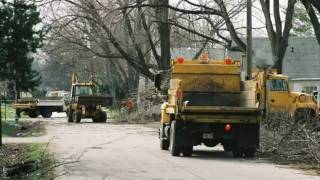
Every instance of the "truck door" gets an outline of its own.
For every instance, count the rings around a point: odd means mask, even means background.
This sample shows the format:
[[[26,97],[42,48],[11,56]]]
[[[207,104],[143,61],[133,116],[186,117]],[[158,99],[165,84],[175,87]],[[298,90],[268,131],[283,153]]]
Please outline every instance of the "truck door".
[[[269,90],[267,99],[269,107],[269,112],[273,113],[276,112],[290,112],[291,107],[293,98],[290,93],[288,83],[285,79],[271,79],[269,80],[268,81],[268,90]]]

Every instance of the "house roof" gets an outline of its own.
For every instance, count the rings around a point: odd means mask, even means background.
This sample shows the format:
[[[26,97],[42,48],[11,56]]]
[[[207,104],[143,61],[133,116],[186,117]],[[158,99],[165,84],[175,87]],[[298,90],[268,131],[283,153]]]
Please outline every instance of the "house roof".
[[[283,67],[283,73],[291,79],[304,78],[320,78],[320,46],[317,41],[315,37],[290,37],[288,43],[288,47],[284,58]],[[253,56],[253,64],[257,66],[269,66],[273,65],[272,56],[269,39],[267,38],[253,38],[253,50],[255,54]],[[240,58],[242,53],[236,52],[228,52],[229,56],[235,58]]]
[[[283,74],[287,75],[290,79],[305,78],[320,78],[320,46],[317,41],[315,37],[290,37],[284,60],[283,67]],[[272,56],[269,39],[267,38],[253,38],[253,42],[252,42],[254,54],[253,57],[253,66],[260,66],[264,67],[273,65]],[[223,48],[206,48],[205,51],[208,52],[210,59],[223,59],[226,57],[230,57],[234,59],[240,59],[243,53],[239,52],[233,52],[227,51]],[[192,59],[199,49],[199,48],[182,47],[180,48],[171,48],[171,57],[175,58],[179,56],[183,56],[187,59]],[[160,52],[160,48],[156,50]]]

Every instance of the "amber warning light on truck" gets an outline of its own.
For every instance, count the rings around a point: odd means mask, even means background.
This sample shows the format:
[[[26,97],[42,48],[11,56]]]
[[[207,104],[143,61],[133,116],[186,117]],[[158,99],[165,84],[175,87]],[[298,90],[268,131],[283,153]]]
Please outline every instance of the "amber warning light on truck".
[[[177,61],[179,64],[183,64],[185,60],[184,57],[179,57],[178,56]]]
[[[227,65],[231,65],[233,63],[231,58],[226,58],[225,61],[226,66]]]

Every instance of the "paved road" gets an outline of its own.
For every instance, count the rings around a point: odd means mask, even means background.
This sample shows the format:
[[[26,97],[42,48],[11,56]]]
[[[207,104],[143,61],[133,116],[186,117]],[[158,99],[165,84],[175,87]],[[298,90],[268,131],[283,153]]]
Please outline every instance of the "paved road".
[[[214,179],[221,180],[305,180],[313,180],[320,179],[319,177],[306,175],[301,171],[290,169],[286,167],[274,165],[258,159],[234,159],[230,153],[226,153],[222,151],[221,147],[212,148],[208,148],[200,146],[195,148],[195,152],[193,156],[188,158],[184,157],[171,157],[168,151],[160,151],[156,129],[140,125],[98,124],[91,123],[91,121],[79,124],[70,124],[66,123],[66,118],[54,118],[50,120],[47,128],[48,134],[44,139],[53,139],[51,143],[51,151],[55,151],[57,160],[69,162],[80,157],[79,162],[66,165],[60,168],[58,172],[69,172],[65,176],[61,176],[60,179],[65,180],[160,180],[210,180]]]

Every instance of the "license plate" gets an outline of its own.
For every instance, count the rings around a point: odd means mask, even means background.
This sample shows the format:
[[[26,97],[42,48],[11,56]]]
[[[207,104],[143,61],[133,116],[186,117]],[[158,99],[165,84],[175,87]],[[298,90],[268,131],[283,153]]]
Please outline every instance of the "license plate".
[[[213,139],[213,133],[203,133],[202,137],[204,138],[202,139]]]

